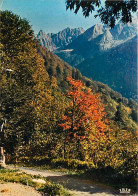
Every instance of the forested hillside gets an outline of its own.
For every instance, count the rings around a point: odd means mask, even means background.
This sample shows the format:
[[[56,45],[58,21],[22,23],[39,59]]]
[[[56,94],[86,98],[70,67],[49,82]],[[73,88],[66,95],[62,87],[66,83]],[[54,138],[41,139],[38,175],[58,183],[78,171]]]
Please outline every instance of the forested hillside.
[[[84,61],[77,66],[77,67],[85,76],[94,78],[93,79],[93,80],[100,81],[107,84],[112,88],[117,91],[121,93],[124,97],[131,98],[135,99],[137,102],[137,49],[137,36],[135,36],[135,37],[124,43],[108,51],[103,54],[100,54],[92,58],[89,58]]]
[[[46,49],[41,47],[35,39],[33,31],[27,21],[8,11],[4,11],[0,13],[0,25],[1,29],[0,34],[1,58],[0,67],[0,97],[0,121],[1,127],[0,144],[6,149],[7,159],[10,163],[15,161],[29,163],[48,163],[55,164],[64,163],[68,166],[86,168],[93,168],[98,169],[110,167],[116,172],[117,177],[122,178],[121,175],[124,175],[124,178],[130,178],[135,183],[136,169],[136,153],[137,105],[132,99],[129,100],[124,98],[119,94],[100,82],[96,82],[85,77],[76,69],[70,66],[55,55],[50,52]]]
[[[68,64],[66,63],[54,54],[50,52],[45,48],[39,45],[38,46],[38,52],[42,57],[44,60],[44,64],[46,69],[49,74],[50,77],[54,76],[57,80],[57,83],[61,92],[66,92],[69,87],[66,78],[67,77],[71,76],[73,78],[77,80],[81,80],[86,86],[92,89],[94,93],[100,93],[102,101],[106,104],[106,111],[108,115],[109,118],[115,121],[118,109],[119,111],[120,109],[119,105],[122,104],[124,108],[129,108],[131,112],[126,111],[126,115],[127,115],[129,120],[128,126],[132,126],[135,131],[135,125],[137,113],[136,107],[137,109],[137,103],[131,99],[127,99],[122,97],[123,96],[119,93],[114,91],[106,85],[100,82],[97,82],[83,76],[82,75],[78,69],[74,68],[73,68]],[[121,122],[121,117],[120,120]]]

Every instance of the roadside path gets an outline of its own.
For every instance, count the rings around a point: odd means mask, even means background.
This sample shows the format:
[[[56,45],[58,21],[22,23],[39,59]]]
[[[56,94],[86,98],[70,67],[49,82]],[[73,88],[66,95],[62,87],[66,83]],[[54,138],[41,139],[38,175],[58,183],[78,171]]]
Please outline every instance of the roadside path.
[[[17,169],[21,170],[26,173],[28,174],[35,175],[39,175],[44,177],[48,180],[52,180],[51,181],[62,185],[70,191],[76,196],[91,196],[89,195],[98,196],[111,196],[116,195],[113,189],[109,188],[99,185],[94,184],[90,181],[88,180],[84,180],[68,176],[68,175],[62,173],[50,171],[44,170],[34,169],[21,167],[7,166],[7,168],[12,169]]]

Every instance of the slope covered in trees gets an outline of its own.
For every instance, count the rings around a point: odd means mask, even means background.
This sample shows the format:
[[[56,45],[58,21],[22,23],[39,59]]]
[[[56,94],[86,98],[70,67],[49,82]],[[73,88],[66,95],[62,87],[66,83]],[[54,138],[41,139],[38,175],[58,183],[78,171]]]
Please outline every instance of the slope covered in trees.
[[[0,77],[1,81],[0,86],[0,108],[0,118],[1,128],[0,143],[6,150],[7,158],[9,155],[9,161],[14,160],[32,162],[34,161],[46,164],[47,159],[49,163],[56,163],[60,158],[65,163],[67,162],[72,164],[84,167],[84,165],[90,168],[105,168],[109,166],[115,170],[118,175],[123,175],[130,178],[133,177],[133,183],[136,175],[136,130],[137,126],[136,121],[136,103],[132,100],[128,100],[122,97],[119,93],[115,92],[105,85],[82,76],[78,70],[73,68],[53,54],[39,45],[34,38],[33,32],[28,22],[8,11],[0,12],[0,20],[1,30],[0,35],[1,45],[1,52],[2,58],[0,70]]]
[[[126,114],[128,119],[130,119],[129,128],[130,124],[134,126],[133,130],[136,128],[135,125],[137,113],[137,103],[131,99],[127,99],[122,97],[123,96],[119,93],[114,91],[106,85],[100,82],[97,82],[83,76],[82,75],[78,69],[74,68],[73,68],[58,57],[54,54],[48,51],[49,50],[38,45],[38,50],[39,54],[43,57],[45,66],[48,73],[49,73],[50,77],[52,76],[56,77],[58,86],[61,91],[65,92],[69,88],[68,83],[66,80],[66,77],[70,76],[75,79],[77,80],[81,80],[86,86],[91,88],[92,89],[94,93],[100,93],[103,101],[106,105],[106,111],[109,118],[115,120],[116,118],[116,114],[118,109],[118,105],[121,103],[126,110]],[[128,110],[127,112],[127,108],[129,108]]]
[[[1,24],[1,46],[2,57],[0,75],[1,81],[0,85],[1,105],[1,125],[3,126],[4,134],[2,134],[1,141],[5,147],[8,153],[14,152],[19,143],[24,144],[29,141],[29,139],[33,132],[37,130],[48,130],[55,126],[57,118],[63,113],[60,110],[60,105],[62,111],[62,95],[57,92],[56,84],[56,80],[53,78],[49,79],[48,73],[45,69],[44,62],[43,60],[37,52],[37,42],[35,41],[33,32],[28,22],[15,15],[10,12],[1,12],[0,20]],[[58,115],[55,110],[58,104],[59,111]]]
[[[121,45],[111,49],[108,51],[87,59],[78,65],[77,67],[85,76],[94,78],[93,79],[93,80],[100,81],[108,85],[114,89],[115,90],[121,93],[124,97],[131,98],[137,100],[137,49],[137,36],[135,36],[135,37],[125,43]]]

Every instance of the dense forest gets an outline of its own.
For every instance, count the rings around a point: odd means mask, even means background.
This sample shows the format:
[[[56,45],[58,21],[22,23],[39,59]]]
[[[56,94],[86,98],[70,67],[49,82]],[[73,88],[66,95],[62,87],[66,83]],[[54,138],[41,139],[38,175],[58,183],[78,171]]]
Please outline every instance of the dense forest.
[[[21,162],[46,163],[48,161],[52,163],[64,163],[68,166],[75,163],[81,167],[94,168],[98,169],[110,167],[116,172],[116,175],[121,175],[125,178],[130,178],[132,184],[136,176],[136,153],[137,107],[137,103],[131,99],[124,98],[118,93],[109,88],[108,86],[85,77],[76,69],[67,64],[58,57],[39,45],[38,41],[34,38],[34,33],[27,21],[8,11],[2,11],[0,14],[0,50],[1,54],[0,69],[0,122],[1,126],[0,139],[0,146],[5,147],[7,162]]]

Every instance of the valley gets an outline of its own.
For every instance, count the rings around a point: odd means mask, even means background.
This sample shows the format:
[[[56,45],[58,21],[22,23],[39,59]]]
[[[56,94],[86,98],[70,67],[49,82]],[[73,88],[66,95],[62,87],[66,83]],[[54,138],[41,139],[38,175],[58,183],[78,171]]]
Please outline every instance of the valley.
[[[72,35],[72,40],[65,45],[61,44],[58,45],[58,48],[51,50],[56,54],[62,59],[68,63],[73,67],[79,69],[82,74],[96,81],[99,81],[106,84],[111,88],[116,91],[120,92],[124,97],[128,98],[132,98],[137,101],[137,23],[135,18],[132,23],[124,24],[120,22],[112,29],[101,24],[97,24],[93,26],[85,31],[80,31],[80,35],[76,35],[75,39]],[[41,37],[40,37],[38,33],[38,37],[41,44],[43,39],[47,40],[46,34]],[[63,37],[69,37],[65,34],[60,38],[62,41]],[[46,45],[46,46],[49,50],[51,46]],[[68,29],[62,31],[68,33]],[[76,32],[75,28],[73,31]]]

